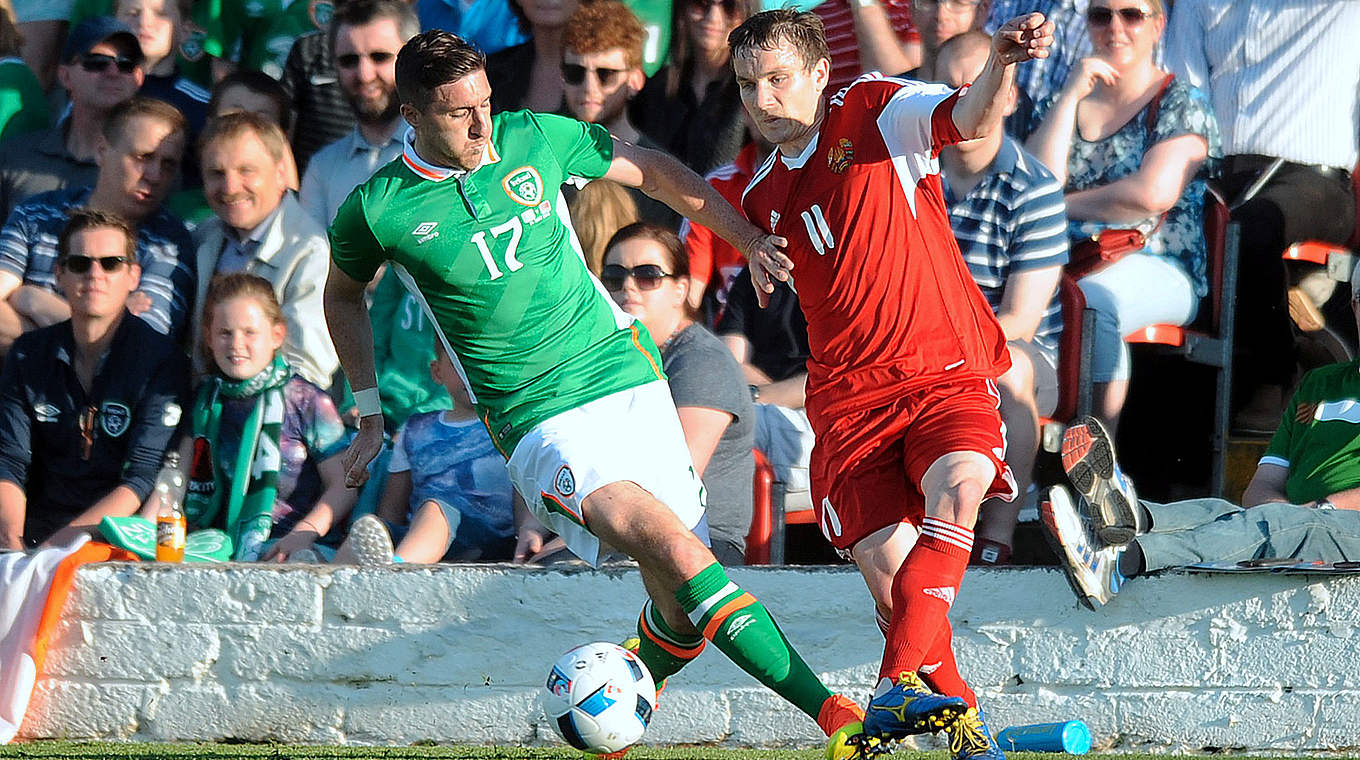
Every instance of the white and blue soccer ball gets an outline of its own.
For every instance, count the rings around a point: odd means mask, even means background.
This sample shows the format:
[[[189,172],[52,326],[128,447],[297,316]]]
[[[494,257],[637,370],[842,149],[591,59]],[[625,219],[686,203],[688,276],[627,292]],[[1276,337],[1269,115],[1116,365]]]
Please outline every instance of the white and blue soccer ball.
[[[612,643],[597,642],[577,647],[563,654],[551,669],[540,701],[545,716],[560,736],[570,745],[580,750],[596,754],[619,752],[639,741],[647,728],[656,705],[656,689],[651,675],[634,653]]]

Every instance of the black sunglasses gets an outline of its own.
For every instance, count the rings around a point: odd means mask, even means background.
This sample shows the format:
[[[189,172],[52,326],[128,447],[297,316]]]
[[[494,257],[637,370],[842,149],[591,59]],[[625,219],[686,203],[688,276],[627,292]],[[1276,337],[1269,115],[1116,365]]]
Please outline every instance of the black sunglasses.
[[[111,65],[116,66],[119,72],[125,74],[130,74],[138,67],[138,60],[123,56],[115,57],[107,54],[92,53],[81,56],[80,65],[85,71],[93,73],[104,73]]]
[[[639,290],[648,291],[658,288],[663,280],[677,275],[666,273],[659,265],[647,264],[631,268],[615,264],[603,266],[599,279],[607,291],[616,292],[623,289],[625,279],[630,276],[634,279]]]
[[[1148,18],[1155,15],[1153,12],[1131,7],[1121,8],[1116,11],[1107,7],[1089,7],[1086,16],[1089,25],[1100,27],[1108,26],[1112,23],[1115,12],[1119,15],[1123,23],[1128,26],[1135,26],[1140,25]]]
[[[714,6],[722,6],[723,10],[729,15],[733,15],[737,8],[737,0],[689,0],[689,5],[707,14],[708,9]]]
[[[590,68],[577,64],[562,63],[561,69],[563,78],[566,83],[574,86],[583,84],[587,72],[592,72],[601,87],[611,87],[623,75],[628,71],[624,69],[600,68]]]
[[[336,63],[338,67],[345,69],[350,69],[357,68],[363,55],[355,53],[348,53],[336,57]],[[376,65],[384,65],[393,60],[397,56],[393,53],[384,51],[372,52],[366,55],[372,63]]]
[[[75,274],[84,274],[90,271],[96,261],[104,271],[110,273],[117,272],[125,265],[132,263],[130,258],[126,256],[93,257],[80,255],[64,256],[58,260],[59,264],[68,271]]]

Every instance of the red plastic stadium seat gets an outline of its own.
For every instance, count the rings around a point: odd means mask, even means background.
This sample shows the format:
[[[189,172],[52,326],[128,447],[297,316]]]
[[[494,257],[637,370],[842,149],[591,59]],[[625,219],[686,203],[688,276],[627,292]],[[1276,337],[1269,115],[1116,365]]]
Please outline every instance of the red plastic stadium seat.
[[[1237,226],[1231,223],[1229,208],[1217,193],[1211,190],[1205,196],[1204,233],[1208,256],[1209,296],[1207,301],[1208,313],[1202,313],[1194,324],[1186,326],[1160,324],[1146,327],[1125,337],[1126,343],[1158,345],[1193,362],[1214,367],[1216,376],[1215,423],[1212,444],[1213,452],[1212,495],[1222,496],[1224,485],[1231,392],[1232,350],[1234,323],[1234,299],[1237,276]]]
[[[775,477],[774,471],[766,456],[758,449],[753,449],[755,465],[752,521],[745,542],[745,560],[747,565],[758,565],[769,564],[771,553],[771,540],[774,533],[772,499]]]
[[[1352,172],[1351,178],[1357,206],[1357,222],[1348,241],[1343,245],[1319,241],[1305,241],[1294,243],[1283,254],[1284,260],[1308,262],[1329,267],[1329,276],[1338,281],[1348,281],[1351,273],[1350,269],[1351,261],[1349,255],[1360,250],[1360,162]]]

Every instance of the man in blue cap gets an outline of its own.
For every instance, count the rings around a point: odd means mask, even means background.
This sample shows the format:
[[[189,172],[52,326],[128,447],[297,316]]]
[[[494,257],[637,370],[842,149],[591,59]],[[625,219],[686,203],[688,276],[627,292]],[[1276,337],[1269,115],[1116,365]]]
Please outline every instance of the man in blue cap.
[[[140,67],[143,55],[137,38],[129,28],[111,17],[95,17],[78,24],[68,35],[58,68],[58,81],[69,92],[70,112],[53,128],[17,137],[0,144],[0,218],[6,218],[17,204],[36,194],[68,187],[94,185],[98,171],[94,155],[102,127],[112,108],[137,93],[144,76]]]

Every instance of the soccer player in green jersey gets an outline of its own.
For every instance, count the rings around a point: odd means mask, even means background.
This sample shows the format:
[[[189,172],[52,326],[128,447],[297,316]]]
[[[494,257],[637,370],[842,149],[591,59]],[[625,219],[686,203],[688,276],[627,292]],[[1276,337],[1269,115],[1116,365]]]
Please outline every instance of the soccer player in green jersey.
[[[617,308],[585,266],[559,188],[569,177],[606,178],[640,189],[723,236],[748,255],[769,293],[773,276],[786,277],[791,264],[778,249],[785,241],[759,232],[697,175],[669,156],[615,140],[600,126],[528,111],[490,114],[490,92],[482,52],[450,33],[434,30],[411,39],[397,56],[396,83],[403,116],[411,126],[403,154],[353,191],[340,208],[331,228],[332,264],[324,297],[329,328],[361,414],[359,433],[344,458],[349,484],[360,485],[381,445],[383,422],[375,386],[372,337],[362,291],[385,261],[431,317],[491,436],[505,457],[513,483],[541,522],[559,534],[577,555],[595,564],[602,542],[636,558],[649,597],[638,622],[638,653],[659,683],[693,659],[710,640],[735,663],[813,718],[829,737],[828,757],[854,757],[862,712],[852,701],[827,689],[794,650],[759,601],[732,582],[707,547],[702,494],[660,365],[659,352],[644,329]],[[543,536],[521,526],[521,551],[537,548]]]

